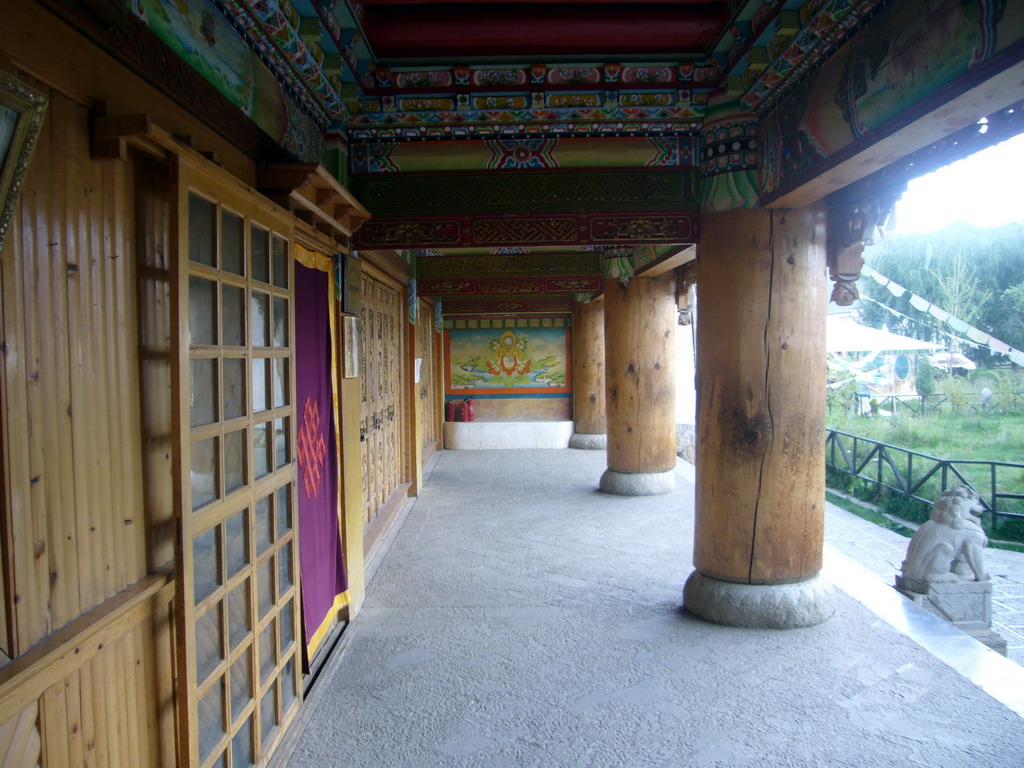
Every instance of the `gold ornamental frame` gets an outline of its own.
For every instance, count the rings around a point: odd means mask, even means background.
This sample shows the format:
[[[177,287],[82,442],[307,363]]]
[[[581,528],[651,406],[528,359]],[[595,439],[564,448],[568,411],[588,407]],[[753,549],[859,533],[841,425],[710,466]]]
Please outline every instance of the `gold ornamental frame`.
[[[18,195],[26,177],[30,161],[44,120],[48,99],[44,94],[5,72],[0,71],[0,252],[3,248],[16,205]]]

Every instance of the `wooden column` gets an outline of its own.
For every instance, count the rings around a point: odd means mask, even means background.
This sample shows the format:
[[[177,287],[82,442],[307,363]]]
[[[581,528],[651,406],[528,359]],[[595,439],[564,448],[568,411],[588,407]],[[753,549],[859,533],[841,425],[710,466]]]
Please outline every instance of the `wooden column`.
[[[687,608],[714,621],[745,626],[806,626],[826,619],[833,612],[826,584],[815,578],[822,566],[824,494],[825,336],[826,283],[824,215],[818,207],[795,210],[742,209],[703,215],[698,274],[697,362],[698,430],[694,566],[684,594]],[[749,585],[790,585],[781,590]]]
[[[674,341],[676,323],[675,274],[670,272],[660,276],[631,278],[626,286],[616,279],[605,279],[605,352],[608,468],[601,480],[601,490],[622,495],[649,495],[669,492],[675,487],[675,376]]]
[[[570,441],[570,447],[585,449],[606,449],[606,421],[604,299],[587,303],[577,302],[574,307],[573,330],[573,399],[574,433]]]

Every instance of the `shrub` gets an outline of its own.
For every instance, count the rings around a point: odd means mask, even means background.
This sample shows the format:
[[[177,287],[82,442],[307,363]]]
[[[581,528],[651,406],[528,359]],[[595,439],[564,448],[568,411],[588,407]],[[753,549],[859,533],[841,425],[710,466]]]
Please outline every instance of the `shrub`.
[[[915,386],[918,394],[923,396],[932,395],[935,391],[935,369],[924,354],[918,354],[915,378]]]
[[[953,412],[959,414],[965,411],[969,403],[971,397],[970,388],[966,381],[962,378],[950,376],[942,382],[943,392],[947,397],[947,399]]]

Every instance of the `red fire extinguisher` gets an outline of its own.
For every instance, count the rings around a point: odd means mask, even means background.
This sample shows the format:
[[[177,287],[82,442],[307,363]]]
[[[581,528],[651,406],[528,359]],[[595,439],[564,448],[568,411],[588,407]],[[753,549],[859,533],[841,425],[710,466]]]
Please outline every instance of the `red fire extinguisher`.
[[[470,422],[474,422],[474,402],[471,396],[464,401],[464,409],[465,421]]]
[[[460,403],[455,405],[455,422],[465,422],[465,410],[464,403]]]
[[[448,400],[446,403],[446,421],[453,422],[456,420],[456,404],[454,400]]]

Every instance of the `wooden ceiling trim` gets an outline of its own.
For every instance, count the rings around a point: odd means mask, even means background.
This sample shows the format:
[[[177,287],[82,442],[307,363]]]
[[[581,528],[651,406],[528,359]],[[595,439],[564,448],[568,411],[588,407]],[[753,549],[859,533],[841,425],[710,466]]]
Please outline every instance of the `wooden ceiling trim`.
[[[257,174],[257,186],[263,194],[316,228],[350,238],[371,215],[365,207],[320,164],[275,164],[262,167]]]

